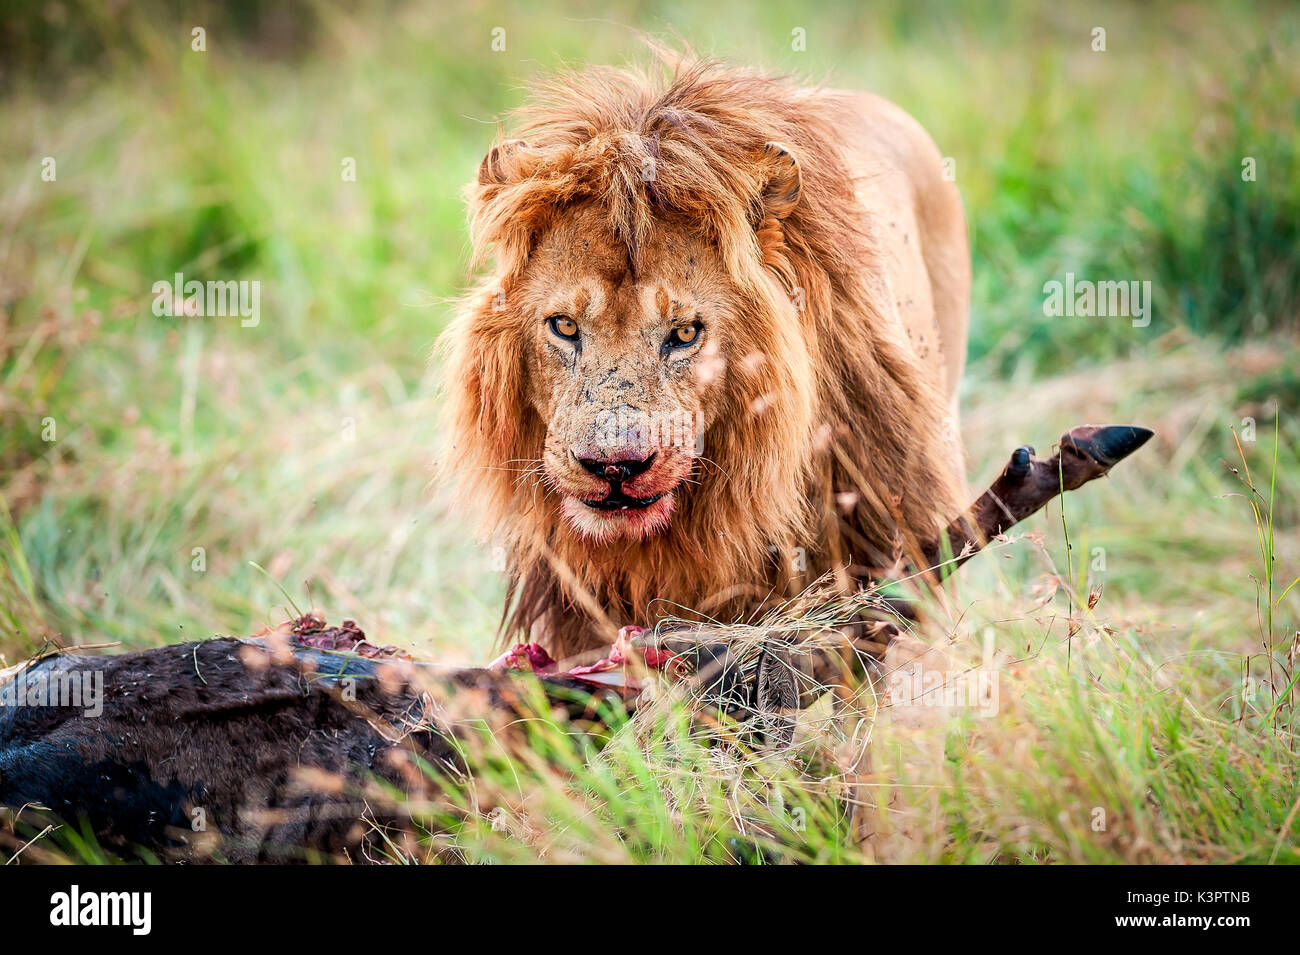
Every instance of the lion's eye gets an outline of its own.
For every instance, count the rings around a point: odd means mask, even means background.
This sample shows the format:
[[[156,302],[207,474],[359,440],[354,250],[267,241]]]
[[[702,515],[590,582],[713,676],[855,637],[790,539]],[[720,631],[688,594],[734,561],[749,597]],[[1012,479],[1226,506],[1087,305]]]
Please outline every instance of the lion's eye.
[[[552,315],[546,320],[552,332],[558,336],[567,340],[577,340],[579,331],[579,327],[576,321],[565,315]]]
[[[698,320],[687,326],[675,329],[669,334],[666,344],[669,348],[679,348],[688,346],[694,343],[698,338],[703,329],[703,324]]]

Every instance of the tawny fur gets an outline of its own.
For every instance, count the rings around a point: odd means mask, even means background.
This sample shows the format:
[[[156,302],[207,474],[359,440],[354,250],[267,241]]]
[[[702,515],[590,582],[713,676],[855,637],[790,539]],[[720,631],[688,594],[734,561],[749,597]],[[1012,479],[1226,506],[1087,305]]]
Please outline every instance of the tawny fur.
[[[494,252],[495,267],[467,295],[441,343],[447,370],[450,447],[444,458],[486,527],[509,552],[510,602],[503,619],[504,637],[541,640],[559,657],[608,643],[615,626],[699,614],[726,621],[743,618],[831,571],[847,583],[851,570],[884,567],[959,511],[964,493],[955,417],[955,386],[964,358],[969,267],[960,203],[929,138],[901,111],[873,97],[804,88],[759,72],[688,60],[660,79],[632,70],[601,68],[557,76],[519,112],[521,145],[503,141],[487,157],[469,194],[476,262]],[[572,267],[611,278],[609,288],[625,288],[670,272],[684,244],[697,243],[719,275],[716,379],[697,385],[707,426],[703,449],[666,525],[641,539],[593,540],[564,522],[556,489],[527,470],[541,460],[559,374],[539,358],[524,298],[535,293],[538,244],[580,215],[586,233],[607,235]],[[768,143],[781,143],[798,168],[783,165]]]

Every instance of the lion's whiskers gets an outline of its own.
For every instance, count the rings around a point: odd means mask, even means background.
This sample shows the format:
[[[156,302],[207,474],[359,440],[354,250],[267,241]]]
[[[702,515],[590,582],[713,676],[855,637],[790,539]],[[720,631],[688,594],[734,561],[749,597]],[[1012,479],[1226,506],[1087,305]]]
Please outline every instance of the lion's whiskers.
[[[694,456],[694,460],[711,466],[717,469],[719,473],[730,479],[730,474],[720,465],[714,460],[703,455],[698,454]]]

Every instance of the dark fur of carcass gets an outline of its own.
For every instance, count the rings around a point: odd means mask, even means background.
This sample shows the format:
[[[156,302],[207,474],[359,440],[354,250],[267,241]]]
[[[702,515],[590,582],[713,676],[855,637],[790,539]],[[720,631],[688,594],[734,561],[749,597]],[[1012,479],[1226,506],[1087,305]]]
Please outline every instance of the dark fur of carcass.
[[[70,825],[87,824],[103,846],[129,854],[139,845],[173,861],[208,859],[211,844],[193,831],[194,810],[201,810],[207,832],[222,835],[214,857],[235,862],[285,861],[322,855],[363,861],[384,820],[371,805],[364,823],[357,788],[377,778],[406,790],[415,775],[422,795],[428,795],[429,774],[412,773],[412,760],[393,757],[398,750],[420,758],[453,778],[458,765],[451,732],[427,713],[420,694],[426,690],[426,668],[289,644],[271,647],[257,640],[217,639],[109,657],[58,655],[33,664],[15,678],[33,683],[72,669],[103,671],[103,713],[87,717],[84,707],[0,705],[0,803],[9,807],[42,806]],[[432,685],[474,691],[490,709],[508,711],[524,705],[517,676],[472,669],[437,671]],[[551,680],[547,691],[566,696],[579,711],[590,694],[563,680]],[[337,775],[343,787],[303,785],[302,768]],[[403,679],[404,666],[421,670],[417,687]],[[377,678],[382,667],[390,667],[387,679]]]

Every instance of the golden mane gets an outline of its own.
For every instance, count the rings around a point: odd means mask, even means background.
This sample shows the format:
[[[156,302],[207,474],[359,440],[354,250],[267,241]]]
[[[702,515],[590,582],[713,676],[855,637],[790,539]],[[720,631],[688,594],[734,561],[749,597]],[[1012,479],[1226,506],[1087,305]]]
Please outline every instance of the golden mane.
[[[834,100],[752,70],[699,60],[681,63],[664,78],[631,69],[597,68],[559,74],[541,86],[516,116],[524,146],[506,140],[490,153],[469,193],[475,262],[495,251],[495,269],[467,294],[442,343],[448,376],[448,428],[454,447],[444,460],[509,555],[511,603],[502,621],[507,637],[541,636],[558,656],[590,648],[613,636],[608,628],[696,611],[724,619],[747,615],[767,596],[782,597],[822,573],[855,565],[886,566],[906,538],[926,534],[961,507],[961,486],[944,454],[945,399],[913,357],[900,330],[882,319],[872,231],[855,200],[855,181],[838,141],[846,117]],[[562,526],[554,502],[510,468],[537,460],[546,429],[527,401],[521,325],[502,303],[527,265],[534,238],[578,203],[598,203],[636,271],[648,236],[664,216],[685,217],[714,242],[747,302],[744,354],[760,355],[761,369],[728,379],[727,417],[708,432],[709,456],[667,532],[645,541],[602,544],[576,538]],[[803,187],[789,215],[779,221],[765,208],[764,144],[779,141],[797,159]]]

